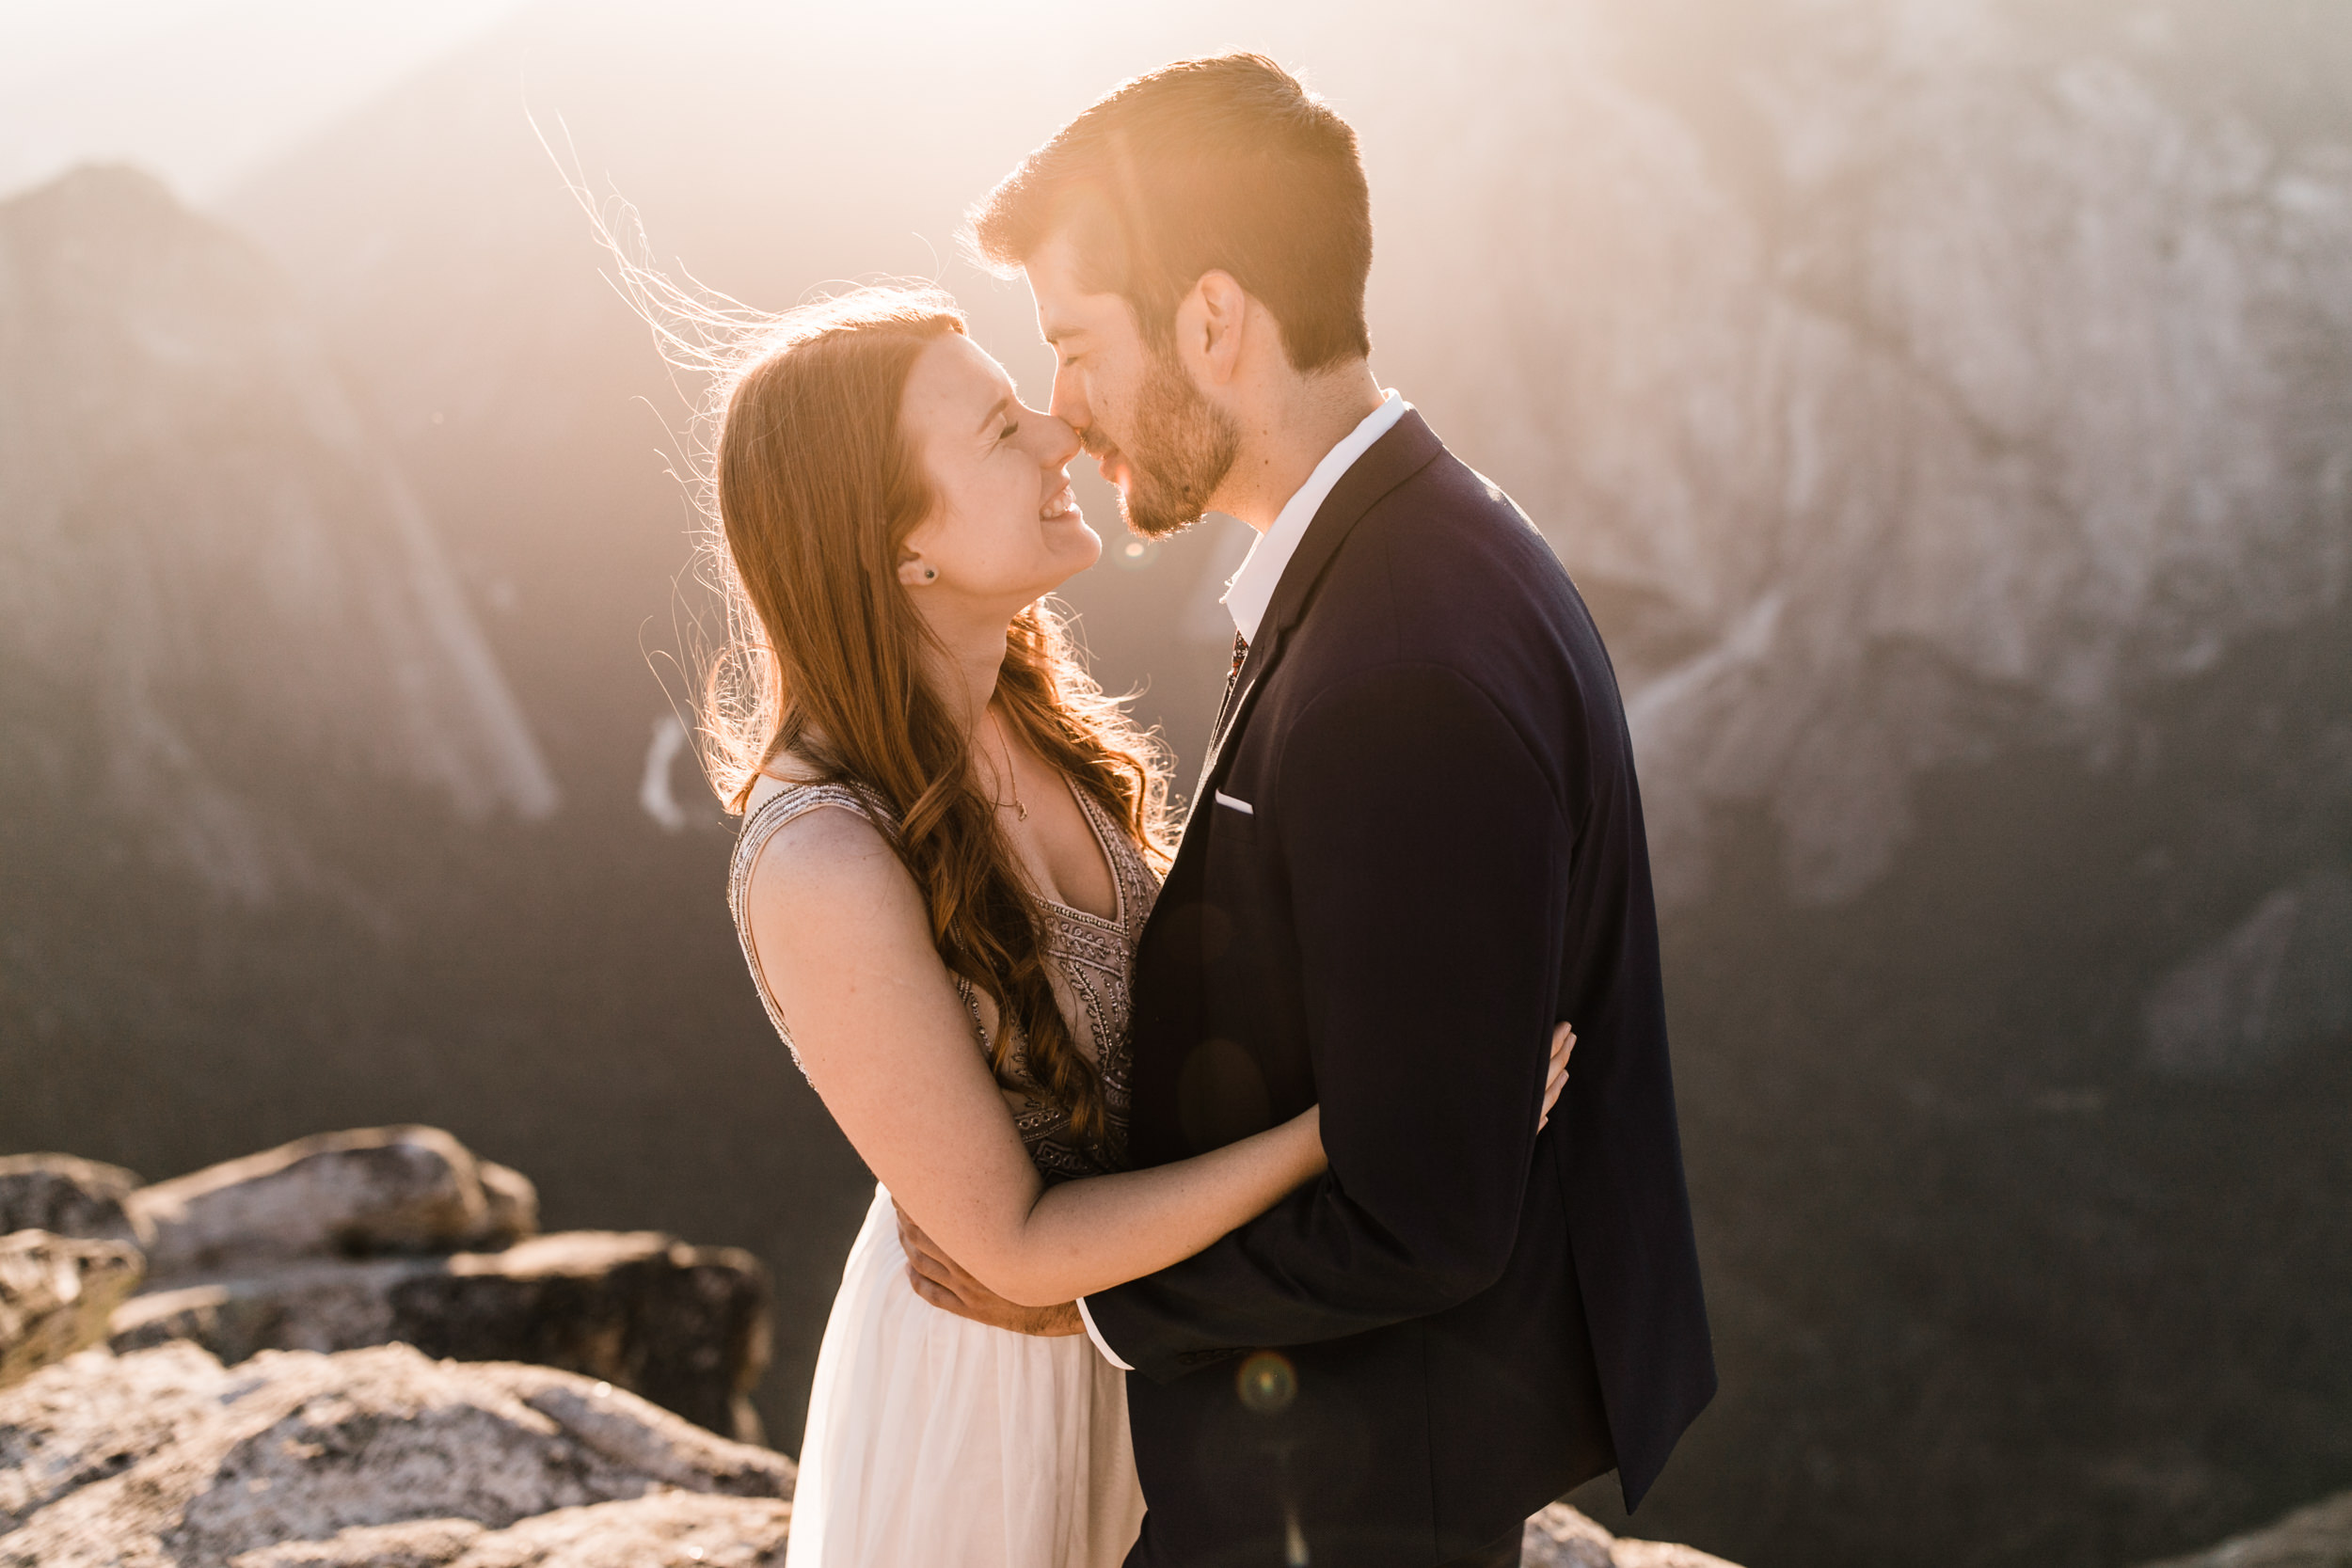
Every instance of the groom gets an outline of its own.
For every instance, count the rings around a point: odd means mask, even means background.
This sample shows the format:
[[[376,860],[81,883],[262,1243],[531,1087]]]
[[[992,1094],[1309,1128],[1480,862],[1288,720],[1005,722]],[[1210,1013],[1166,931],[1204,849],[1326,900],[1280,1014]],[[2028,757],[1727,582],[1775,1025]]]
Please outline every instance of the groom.
[[[1123,85],[1070,123],[987,198],[974,224],[985,258],[1025,274],[1058,363],[1051,410],[1079,431],[1139,534],[1168,534],[1216,508],[1260,531],[1226,599],[1236,626],[1235,662],[1180,850],[1136,955],[1130,1156],[1146,1167],[1226,1143],[1320,1102],[1329,1173],[1202,1253],[1168,1270],[1042,1315],[1003,1303],[911,1236],[925,1294],[968,1316],[1037,1333],[1086,1331],[1128,1378],[1132,1433],[1148,1513],[1129,1565],[1391,1568],[1518,1563],[1524,1517],[1612,1467],[1631,1509],[1716,1386],[1677,1135],[1644,825],[1621,702],[1602,643],[1568,575],[1523,515],[1371,375],[1363,300],[1373,245],[1367,189],[1351,128],[1271,61],[1247,55],[1181,62]],[[1579,1034],[1571,1081],[1548,1128],[1536,1132],[1551,1027],[1565,1019]]]

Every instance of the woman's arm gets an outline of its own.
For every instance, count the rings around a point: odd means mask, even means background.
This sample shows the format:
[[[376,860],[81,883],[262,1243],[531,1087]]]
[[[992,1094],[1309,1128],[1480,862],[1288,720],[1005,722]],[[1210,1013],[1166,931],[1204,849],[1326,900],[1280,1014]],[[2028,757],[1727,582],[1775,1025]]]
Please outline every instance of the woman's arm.
[[[1034,1167],[971,1027],[970,1017],[932,943],[923,895],[875,829],[845,810],[816,810],[778,832],[763,850],[749,882],[746,915],[755,950],[811,1082],[854,1148],[902,1207],[975,1276],[1015,1304],[1054,1305],[1152,1273],[1200,1250],[1324,1169],[1317,1111],[1192,1160],[1047,1188]]]
[[[909,1284],[919,1296],[943,1309],[994,1327],[1040,1337],[1070,1336],[1086,1332],[1075,1302],[1033,1308],[1008,1301],[971,1275],[915,1225],[901,1208],[897,1215],[900,1246],[906,1257]],[[1547,1125],[1568,1077],[1568,1062],[1576,1038],[1571,1024],[1563,1022],[1553,1029],[1546,1089],[1537,1122],[1538,1132]]]

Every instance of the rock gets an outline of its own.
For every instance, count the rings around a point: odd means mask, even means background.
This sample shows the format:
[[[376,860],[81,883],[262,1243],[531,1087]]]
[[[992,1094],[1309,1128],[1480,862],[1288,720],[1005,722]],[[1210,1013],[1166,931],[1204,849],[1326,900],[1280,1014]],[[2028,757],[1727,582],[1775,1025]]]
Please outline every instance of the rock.
[[[177,1343],[119,1357],[90,1351],[0,1394],[0,1568],[192,1568],[199,1564],[288,1568],[293,1564],[602,1563],[604,1546],[635,1551],[634,1561],[681,1560],[661,1542],[741,1541],[742,1553],[705,1560],[758,1562],[783,1530],[794,1474],[790,1462],[770,1451],[720,1439],[618,1388],[546,1368],[437,1362],[405,1345],[334,1354],[267,1352],[231,1370],[194,1345]],[[533,1527],[501,1544],[496,1538],[526,1519]],[[596,1506],[626,1502],[638,1507],[596,1514]]]
[[[490,1161],[477,1160],[477,1173],[483,1188],[487,1211],[485,1229],[473,1242],[474,1248],[492,1249],[536,1236],[539,1231],[539,1196],[534,1183],[520,1172]]]
[[[0,1239],[0,1388],[22,1380],[39,1370],[104,1339],[110,1313],[135,1288],[143,1269],[138,1250],[125,1242],[64,1238],[38,1229],[23,1229]]]
[[[37,1153],[0,1157],[0,1236],[30,1227],[64,1237],[128,1241],[144,1247],[151,1237],[124,1206],[131,1194],[142,1184],[140,1177],[123,1168],[63,1154]]]
[[[1734,1568],[1724,1560],[1686,1545],[1618,1538],[1578,1510],[1556,1502],[1527,1521],[1522,1546],[1522,1568]]]
[[[656,1233],[575,1232],[539,1238],[501,1252],[355,1262],[317,1261],[143,1296],[116,1313],[112,1344],[119,1354],[186,1338],[231,1365],[273,1347],[330,1353],[403,1340],[432,1355],[465,1361],[522,1361],[556,1367],[611,1382],[717,1432],[751,1442],[761,1434],[748,1398],[769,1359],[768,1282],[756,1259],[737,1249],[695,1248]]]
[[[2352,1568],[2352,1492],[2344,1492],[2290,1513],[2269,1527],[2230,1539],[2206,1551],[2151,1564],[2146,1568]]]
[[[1612,1533],[1579,1511],[1556,1502],[1527,1521],[1522,1543],[1523,1568],[1616,1568],[1612,1547],[1615,1540]]]
[[[446,1131],[422,1127],[390,1127],[320,1134],[140,1189],[128,1201],[134,1219],[152,1226],[150,1272],[159,1281],[306,1258],[427,1253],[506,1245],[530,1234],[536,1222],[536,1193],[520,1174],[485,1165]]]
[[[1612,1545],[1613,1568],[1736,1568],[1727,1560],[1685,1544],[1619,1538]]]
[[[653,1562],[699,1564],[703,1568],[781,1568],[788,1534],[792,1505],[786,1502],[672,1492],[628,1500],[561,1510],[522,1521],[503,1530],[488,1530],[467,1520],[446,1519],[345,1529],[329,1541],[289,1543],[239,1555],[230,1568],[635,1568]]]

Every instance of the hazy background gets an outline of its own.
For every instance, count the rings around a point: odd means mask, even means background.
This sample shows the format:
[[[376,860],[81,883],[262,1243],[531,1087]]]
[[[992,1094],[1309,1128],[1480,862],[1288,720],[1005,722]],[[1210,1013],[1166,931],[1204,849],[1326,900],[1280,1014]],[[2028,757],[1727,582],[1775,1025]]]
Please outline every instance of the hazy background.
[[[1117,79],[1178,55],[1257,46],[1298,69],[1359,128],[1375,196],[1375,369],[1538,519],[1598,612],[1629,698],[1661,881],[1684,1137],[1724,1384],[1633,1527],[1766,1568],[2127,1563],[2190,1547],[2352,1481],[2352,14],[2324,0],[1566,0],[1538,5],[856,6],[185,3],[0,4],[0,1150],[63,1148],[164,1175],[325,1127],[429,1120],[539,1180],[552,1224],[654,1227],[755,1249],[777,1276],[779,1352],[761,1403],[779,1446],[795,1448],[814,1347],[868,1181],[772,1038],[744,974],[721,896],[730,833],[669,731],[693,515],[670,468],[687,412],[525,118],[570,139],[590,185],[637,204],[660,261],[760,307],[877,273],[938,277],[1033,395],[1048,375],[1025,296],[955,260],[961,213],[1023,153]],[[1229,520],[1133,553],[1088,462],[1079,493],[1110,548],[1070,590],[1101,673],[1197,761],[1231,631],[1215,596],[1245,541]]]

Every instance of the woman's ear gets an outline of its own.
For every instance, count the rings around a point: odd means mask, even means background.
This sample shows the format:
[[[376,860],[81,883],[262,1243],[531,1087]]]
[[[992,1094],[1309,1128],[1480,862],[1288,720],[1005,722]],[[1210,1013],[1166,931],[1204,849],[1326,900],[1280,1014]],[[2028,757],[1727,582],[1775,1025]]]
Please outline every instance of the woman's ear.
[[[939,576],[937,568],[926,562],[918,556],[909,555],[898,562],[898,578],[902,584],[911,588],[919,588],[936,581]]]

